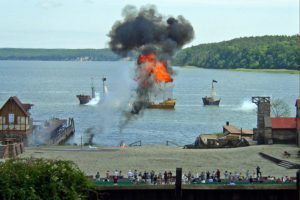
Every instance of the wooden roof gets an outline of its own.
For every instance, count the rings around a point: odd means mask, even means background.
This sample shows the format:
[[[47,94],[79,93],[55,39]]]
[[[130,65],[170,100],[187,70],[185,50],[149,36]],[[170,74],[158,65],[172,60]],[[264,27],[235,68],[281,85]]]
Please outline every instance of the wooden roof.
[[[27,117],[28,116],[31,114],[28,112],[29,110],[33,105],[34,104],[22,104],[20,100],[15,96],[11,96],[13,97],[10,97],[2,107],[1,106],[0,113],[1,111],[4,107],[5,105],[11,101],[14,101],[17,105]]]
[[[222,127],[230,133],[228,134],[241,134],[241,129],[239,129],[232,125],[226,125]],[[242,134],[254,135],[253,134],[253,130],[242,129]]]
[[[210,139],[215,139],[219,138],[215,135],[211,134],[202,134],[201,133],[200,138],[204,144],[207,144],[207,140]]]

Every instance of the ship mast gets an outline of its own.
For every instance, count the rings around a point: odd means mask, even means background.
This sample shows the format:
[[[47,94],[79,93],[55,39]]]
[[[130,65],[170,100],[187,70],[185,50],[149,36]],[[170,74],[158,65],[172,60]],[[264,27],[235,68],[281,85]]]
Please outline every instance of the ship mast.
[[[163,101],[167,100],[166,99],[165,97],[166,89],[166,83],[164,81],[163,90]]]
[[[213,85],[214,81],[216,83],[218,82],[216,80],[212,80],[212,87],[211,92],[211,96],[214,102],[216,99],[216,90],[215,90]]]
[[[93,80],[93,76],[91,79],[91,84],[92,94],[92,98],[95,98],[95,90]]]
[[[105,85],[106,77],[104,77],[102,78],[103,84],[103,96],[104,96],[106,92],[105,89],[106,86]]]

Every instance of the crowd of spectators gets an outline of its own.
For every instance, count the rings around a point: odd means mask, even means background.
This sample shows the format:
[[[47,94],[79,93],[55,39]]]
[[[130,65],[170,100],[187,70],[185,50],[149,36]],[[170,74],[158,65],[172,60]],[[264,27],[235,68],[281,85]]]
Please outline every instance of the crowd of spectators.
[[[247,183],[251,184],[257,182],[261,183],[266,182],[273,183],[271,182],[282,183],[292,182],[293,178],[288,177],[288,176],[277,178],[273,176],[263,176],[258,165],[255,172],[255,169],[251,174],[250,170],[245,171],[245,173],[239,172],[224,171],[222,174],[218,168],[216,171],[196,172],[192,174],[190,170],[188,173],[183,173],[181,178],[182,180],[182,184],[205,183],[213,183],[215,182],[234,185],[236,183]],[[132,170],[134,171],[129,170],[126,177],[123,175],[121,171],[116,170],[111,174],[109,170],[107,170],[105,176],[101,179],[99,171],[95,176],[95,181],[99,181],[108,182],[112,181],[117,185],[119,180],[131,182],[135,184],[148,184],[161,185],[174,184],[176,179],[176,175],[173,175],[171,171],[158,172],[158,173],[152,170],[150,172],[146,171],[142,172],[143,171]]]

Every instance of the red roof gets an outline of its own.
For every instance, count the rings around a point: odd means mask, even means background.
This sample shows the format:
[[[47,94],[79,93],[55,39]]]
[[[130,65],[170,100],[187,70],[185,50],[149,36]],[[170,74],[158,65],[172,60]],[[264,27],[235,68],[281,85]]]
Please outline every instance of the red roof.
[[[272,129],[296,129],[296,118],[290,117],[277,117],[275,118],[271,118],[272,125]]]

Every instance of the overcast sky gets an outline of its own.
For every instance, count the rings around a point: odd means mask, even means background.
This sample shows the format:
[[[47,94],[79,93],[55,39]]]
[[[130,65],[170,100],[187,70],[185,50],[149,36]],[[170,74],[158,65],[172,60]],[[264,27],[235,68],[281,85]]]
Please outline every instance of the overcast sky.
[[[0,0],[0,48],[6,47],[29,48],[107,48],[109,39],[107,35],[115,21],[122,20],[122,10],[125,5],[134,5],[139,8],[150,3],[156,5],[158,12],[167,17],[182,15],[191,23],[194,28],[195,34],[194,40],[185,47],[202,43],[217,42],[245,36],[278,35],[293,35],[299,33],[299,0],[154,0],[150,1],[140,0],[127,1],[123,0]]]

